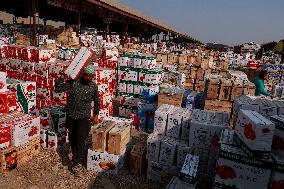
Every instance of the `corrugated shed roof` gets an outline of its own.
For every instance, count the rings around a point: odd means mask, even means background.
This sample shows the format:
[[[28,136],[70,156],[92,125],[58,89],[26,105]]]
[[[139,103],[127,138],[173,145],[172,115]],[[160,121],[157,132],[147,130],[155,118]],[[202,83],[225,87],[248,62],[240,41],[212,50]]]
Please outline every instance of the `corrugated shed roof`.
[[[182,35],[189,38],[191,37],[187,35],[176,31],[172,28],[165,24],[160,22],[157,20],[145,15],[142,13],[132,8],[131,8],[116,0],[87,0],[94,3],[96,2],[94,1],[98,1],[103,3],[120,10],[132,15],[140,18],[146,21],[151,22],[151,23],[170,31],[180,35]]]

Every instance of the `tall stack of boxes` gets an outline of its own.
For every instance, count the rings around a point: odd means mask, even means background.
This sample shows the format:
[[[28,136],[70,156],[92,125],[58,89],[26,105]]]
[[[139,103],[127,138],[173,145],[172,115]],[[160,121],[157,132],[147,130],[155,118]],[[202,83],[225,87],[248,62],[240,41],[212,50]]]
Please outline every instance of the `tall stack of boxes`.
[[[201,174],[207,174],[211,175],[214,174],[215,170],[216,157],[218,152],[219,146],[219,140],[221,133],[223,129],[229,128],[230,114],[223,112],[213,112],[201,110],[194,110],[191,121],[190,125],[189,138],[189,146],[194,150],[194,154],[199,156],[199,168],[198,172]]]
[[[264,189],[269,187],[271,173],[273,168],[272,153],[272,143],[275,132],[275,124],[271,122],[271,121],[255,111],[241,109],[239,111],[235,131],[228,131],[224,132],[223,138],[221,141],[221,147],[219,152],[219,156],[216,168],[216,174],[214,188],[236,187],[245,189],[250,188],[262,188]]]
[[[161,84],[163,77],[163,73],[161,70],[155,69],[156,63],[156,59],[152,57],[148,56],[135,55],[131,54],[132,55],[121,55],[119,59],[118,76],[118,97],[120,100],[119,115],[122,117],[130,117],[131,114],[137,114],[138,110],[138,104],[143,98],[143,91],[147,92],[148,96],[154,96],[159,93],[159,84]],[[146,104],[148,102],[141,101]]]
[[[183,164],[187,154],[192,152],[188,145],[188,139],[189,125],[191,117],[191,112],[181,108],[169,105],[164,104],[157,109],[155,113],[154,132],[149,135],[147,142],[147,156],[148,163],[147,178],[156,181],[163,183],[167,183],[171,180],[164,179],[163,175],[177,176]]]
[[[38,154],[40,149],[40,117],[27,114],[22,113],[24,112],[17,111],[19,107],[17,104],[17,97],[15,92],[9,92],[3,89],[7,89],[6,84],[6,79],[5,74],[1,72],[2,84],[2,92],[0,92],[1,103],[0,107],[1,112],[0,119],[0,171],[1,173],[9,171],[18,167],[22,165],[28,161],[32,159],[32,157]]]

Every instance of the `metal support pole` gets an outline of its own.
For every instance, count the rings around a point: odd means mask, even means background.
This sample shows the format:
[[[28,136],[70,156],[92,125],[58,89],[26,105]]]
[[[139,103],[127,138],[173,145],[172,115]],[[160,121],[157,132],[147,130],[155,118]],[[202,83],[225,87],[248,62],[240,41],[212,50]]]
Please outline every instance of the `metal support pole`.
[[[82,10],[82,0],[78,0],[78,9],[77,24],[77,32],[80,36],[81,32],[81,24]]]

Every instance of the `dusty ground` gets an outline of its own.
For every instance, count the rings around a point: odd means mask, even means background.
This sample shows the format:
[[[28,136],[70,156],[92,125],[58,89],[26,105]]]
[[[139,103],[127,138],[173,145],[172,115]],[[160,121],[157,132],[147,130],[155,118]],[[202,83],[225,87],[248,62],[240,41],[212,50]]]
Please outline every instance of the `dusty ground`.
[[[42,150],[40,154],[31,161],[25,165],[6,174],[0,175],[0,188],[7,189],[20,189],[18,188],[27,189],[129,189],[142,189],[153,188],[157,189],[160,188],[158,184],[148,182],[145,176],[136,176],[131,174],[126,170],[121,170],[118,175],[111,175],[101,174],[99,175],[93,172],[84,171],[80,175],[80,177],[76,177],[68,170],[68,166],[64,166],[66,162],[60,158],[58,154],[52,151]]]
[[[137,176],[129,173],[126,167],[116,175],[106,174],[98,174],[86,170],[81,173],[80,177],[76,177],[69,171],[70,167],[70,161],[71,157],[70,148],[68,145],[58,153],[48,150],[41,150],[40,154],[32,159],[30,162],[6,174],[0,174],[0,189],[65,189],[153,189],[160,189],[161,187],[159,184],[150,182],[146,179],[146,175]],[[146,140],[140,133],[134,132],[132,135],[132,141],[134,142],[140,139]],[[87,140],[87,145],[91,148],[91,136]],[[65,155],[69,153],[69,157]]]

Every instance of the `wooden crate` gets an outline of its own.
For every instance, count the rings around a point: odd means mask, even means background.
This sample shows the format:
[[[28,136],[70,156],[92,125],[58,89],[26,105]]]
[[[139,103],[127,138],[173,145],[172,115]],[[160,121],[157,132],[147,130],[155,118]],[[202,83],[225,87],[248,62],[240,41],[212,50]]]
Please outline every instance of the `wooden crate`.
[[[159,108],[162,104],[166,104],[173,105],[179,107],[181,107],[183,96],[183,94],[158,94],[158,106]]]
[[[168,63],[178,63],[179,60],[177,55],[172,54],[168,54]]]
[[[204,80],[205,70],[201,68],[200,67],[197,71],[196,79],[199,80]]]
[[[205,103],[205,109],[211,111],[221,111],[231,113],[232,109],[232,102],[228,101],[211,100],[206,100]]]
[[[191,75],[190,73],[191,77],[191,78],[196,79],[197,75],[197,70],[199,69],[195,67],[191,67]]]
[[[185,88],[187,90],[195,91],[194,90],[195,79],[186,78],[185,83],[184,89]]]
[[[244,87],[241,85],[234,85],[232,88],[230,100],[233,101],[234,101],[235,97],[240,96],[242,96],[244,91]]]
[[[109,131],[115,126],[115,122],[113,121],[103,121],[103,122],[98,125],[98,126],[93,129],[92,134],[92,146],[94,151],[103,152],[106,150],[107,146],[107,144],[109,136]]]
[[[190,54],[187,58],[187,62],[190,64],[195,64],[196,60],[195,56],[191,55]]]
[[[38,155],[40,151],[40,140],[39,138],[35,138],[27,143],[22,145],[18,147],[14,147],[8,148],[4,150],[0,151],[0,171],[1,173],[5,173],[22,165],[26,163],[31,160],[34,156]]]
[[[255,85],[253,83],[249,82],[250,83],[246,83],[244,86],[244,95],[250,95],[254,96],[255,94]]]
[[[203,58],[201,64],[201,68],[205,70],[209,68],[209,59],[207,58]]]
[[[178,59],[178,63],[181,65],[183,65],[187,64],[188,60],[188,56],[186,55],[179,55]]]
[[[203,81],[195,80],[194,90],[197,92],[204,92],[205,88],[205,81]]]
[[[202,58],[201,55],[199,55],[196,57],[196,61],[194,65],[198,67],[200,67],[202,62]]]
[[[136,174],[140,175],[144,173],[147,167],[146,153],[147,149],[146,143],[139,143],[135,145],[134,145],[130,153],[130,166],[129,166],[131,174]]]
[[[123,122],[119,123],[116,123],[114,127],[109,131],[109,136],[107,152],[111,154],[120,155],[126,148],[126,147],[130,140],[130,124]]]
[[[219,95],[218,99],[222,101],[229,101],[231,96],[232,84],[233,86],[232,80],[228,79],[222,79],[221,81],[220,92],[219,90]]]
[[[218,98],[219,89],[219,85],[214,84],[210,84],[208,85],[207,94],[207,99],[210,100],[217,100]]]

